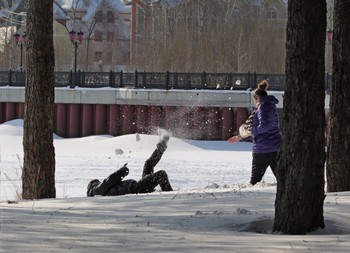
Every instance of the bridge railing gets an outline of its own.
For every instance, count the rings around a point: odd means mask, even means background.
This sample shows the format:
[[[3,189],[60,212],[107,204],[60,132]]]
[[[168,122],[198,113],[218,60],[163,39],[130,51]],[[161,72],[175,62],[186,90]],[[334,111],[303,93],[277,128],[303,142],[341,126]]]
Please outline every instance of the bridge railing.
[[[204,72],[200,73],[157,72],[121,72],[85,72],[81,71],[75,72],[71,71],[69,72],[55,72],[55,87],[68,87],[72,88],[76,87],[97,88],[107,87],[118,88],[165,89],[165,90],[174,89],[183,89],[187,90],[194,89],[223,90],[245,90],[256,87],[256,84],[265,79],[269,80],[270,90],[274,90],[281,91],[285,90],[286,82],[286,78],[284,74],[274,74],[242,73],[208,73]],[[0,86],[25,86],[25,71],[11,71],[0,71]],[[332,78],[330,74],[326,73],[325,76],[326,91],[330,90]]]

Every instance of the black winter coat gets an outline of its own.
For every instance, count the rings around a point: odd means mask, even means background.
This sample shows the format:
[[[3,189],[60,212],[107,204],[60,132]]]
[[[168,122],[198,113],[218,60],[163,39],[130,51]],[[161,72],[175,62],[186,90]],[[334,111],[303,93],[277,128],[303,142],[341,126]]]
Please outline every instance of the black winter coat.
[[[91,197],[97,195],[108,196],[112,196],[130,194],[137,193],[137,181],[136,181],[132,179],[122,181],[125,176],[128,175],[129,170],[128,169],[128,168],[124,166],[124,167],[113,173],[108,177],[105,179],[98,185],[94,187],[89,188],[86,195]]]

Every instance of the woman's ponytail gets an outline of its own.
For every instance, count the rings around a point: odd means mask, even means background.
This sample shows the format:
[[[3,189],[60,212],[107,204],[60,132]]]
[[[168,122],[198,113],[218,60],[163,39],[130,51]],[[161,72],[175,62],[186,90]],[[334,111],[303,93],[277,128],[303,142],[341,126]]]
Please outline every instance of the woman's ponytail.
[[[259,97],[264,97],[268,95],[266,91],[266,90],[269,86],[269,82],[268,84],[267,80],[263,80],[263,81],[259,83],[257,88],[253,91],[253,96],[255,99]]]

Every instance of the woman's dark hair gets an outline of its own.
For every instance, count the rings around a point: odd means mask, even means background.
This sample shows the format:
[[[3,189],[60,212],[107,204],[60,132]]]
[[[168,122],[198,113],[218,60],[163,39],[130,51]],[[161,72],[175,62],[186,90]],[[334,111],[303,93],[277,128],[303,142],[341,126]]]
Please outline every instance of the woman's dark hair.
[[[256,99],[260,97],[264,97],[268,95],[266,91],[266,90],[269,86],[269,82],[268,84],[267,80],[263,80],[263,81],[259,83],[257,88],[253,91],[253,95],[254,99]]]

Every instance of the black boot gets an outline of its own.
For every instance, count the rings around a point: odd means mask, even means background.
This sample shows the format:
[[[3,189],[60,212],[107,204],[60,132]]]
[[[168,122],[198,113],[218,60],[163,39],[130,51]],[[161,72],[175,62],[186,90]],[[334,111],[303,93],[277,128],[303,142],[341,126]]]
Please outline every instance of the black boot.
[[[162,136],[161,140],[157,143],[157,147],[152,154],[146,161],[144,165],[142,178],[146,176],[154,173],[154,167],[157,165],[161,158],[167,148],[167,142],[168,142],[170,137],[168,136],[170,135],[166,134]]]
[[[170,138],[171,137],[167,134],[164,134],[161,139],[159,143],[157,145],[157,149],[162,153],[164,153],[167,148],[167,144]]]

